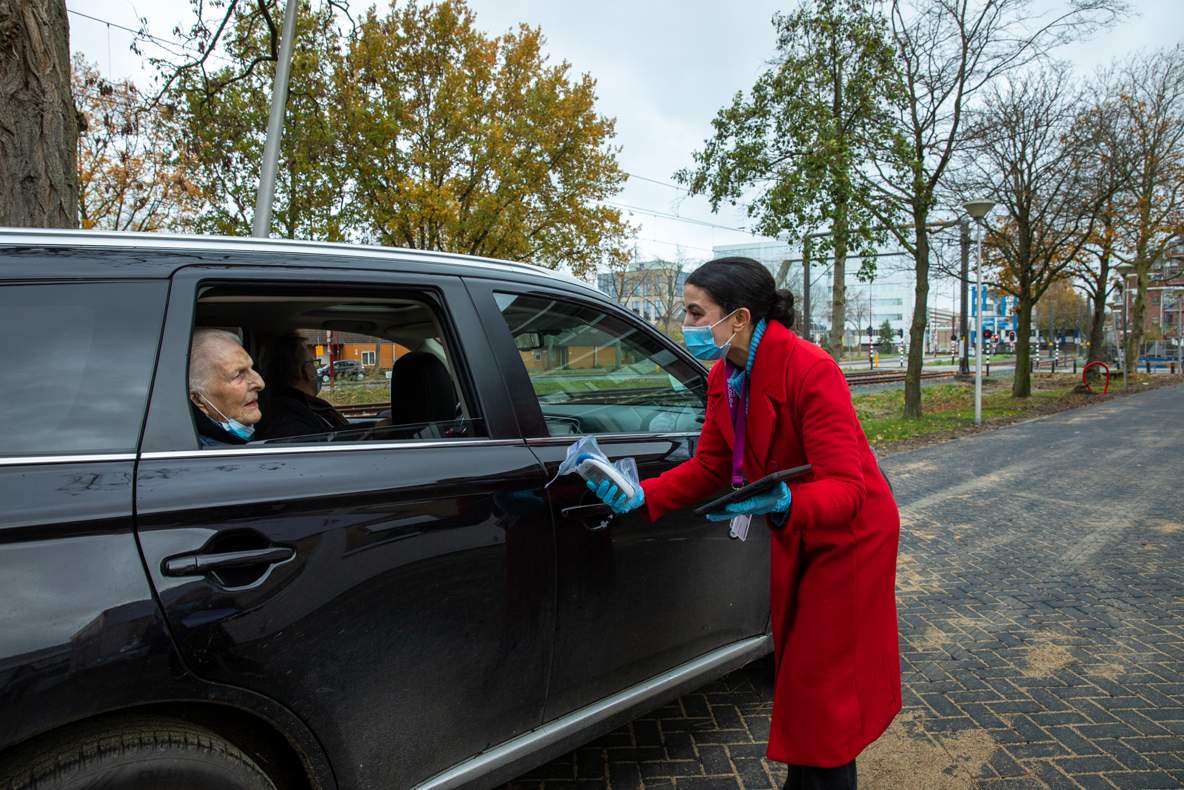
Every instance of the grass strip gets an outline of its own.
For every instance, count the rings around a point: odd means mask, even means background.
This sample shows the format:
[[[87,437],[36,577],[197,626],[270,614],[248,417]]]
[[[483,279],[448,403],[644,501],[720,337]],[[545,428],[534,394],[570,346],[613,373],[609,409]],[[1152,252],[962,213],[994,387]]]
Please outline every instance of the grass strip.
[[[982,416],[983,426],[974,425],[974,382],[957,382],[936,384],[922,388],[922,418],[912,419],[903,417],[904,393],[902,388],[852,396],[853,402],[867,438],[877,452],[891,452],[996,427],[1032,417],[1047,414],[1182,381],[1180,376],[1136,376],[1128,390],[1123,389],[1121,379],[1111,383],[1110,395],[1106,396],[1077,393],[1074,389],[1080,378],[1074,375],[1057,375],[1033,376],[1031,397],[1025,398],[1011,397],[1011,381],[1007,379],[984,380]]]

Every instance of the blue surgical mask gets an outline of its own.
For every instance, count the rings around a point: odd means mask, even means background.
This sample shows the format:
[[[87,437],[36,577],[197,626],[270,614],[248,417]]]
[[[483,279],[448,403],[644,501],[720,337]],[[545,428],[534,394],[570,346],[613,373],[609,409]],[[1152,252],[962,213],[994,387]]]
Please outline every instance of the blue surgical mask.
[[[711,361],[720,359],[727,353],[735,336],[735,332],[722,346],[715,342],[713,331],[714,327],[728,318],[737,311],[733,311],[711,325],[683,327],[684,343],[692,355],[703,361]]]
[[[229,433],[245,441],[249,441],[255,431],[254,426],[246,425],[232,418],[229,418],[223,413],[207,398],[200,392],[197,394],[215,411],[223,418],[221,421],[216,421],[219,426]]]

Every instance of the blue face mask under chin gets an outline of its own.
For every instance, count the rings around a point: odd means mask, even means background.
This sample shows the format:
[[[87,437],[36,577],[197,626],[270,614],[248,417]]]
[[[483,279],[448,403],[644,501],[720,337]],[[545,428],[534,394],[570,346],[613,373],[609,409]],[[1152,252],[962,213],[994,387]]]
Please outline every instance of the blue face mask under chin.
[[[198,393],[201,398],[215,411],[223,418],[221,421],[216,421],[219,426],[229,433],[245,441],[249,441],[255,431],[254,426],[246,425],[232,418],[228,417],[223,413],[207,398],[203,394]]]
[[[711,325],[683,327],[684,342],[689,352],[698,359],[705,361],[711,361],[721,359],[727,353],[735,336],[735,332],[722,346],[715,343],[713,331],[714,327],[728,318],[737,311],[733,311]]]

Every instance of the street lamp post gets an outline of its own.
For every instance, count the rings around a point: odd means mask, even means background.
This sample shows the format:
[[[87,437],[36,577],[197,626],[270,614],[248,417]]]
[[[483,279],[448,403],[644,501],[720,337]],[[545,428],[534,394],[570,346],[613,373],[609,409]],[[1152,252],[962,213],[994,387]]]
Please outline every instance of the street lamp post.
[[[983,298],[981,269],[982,257],[983,221],[994,205],[994,201],[987,199],[974,199],[966,202],[963,207],[976,222],[977,234],[975,307],[976,357],[975,380],[975,425],[982,423],[982,388],[983,358],[982,329],[983,322],[982,311]]]

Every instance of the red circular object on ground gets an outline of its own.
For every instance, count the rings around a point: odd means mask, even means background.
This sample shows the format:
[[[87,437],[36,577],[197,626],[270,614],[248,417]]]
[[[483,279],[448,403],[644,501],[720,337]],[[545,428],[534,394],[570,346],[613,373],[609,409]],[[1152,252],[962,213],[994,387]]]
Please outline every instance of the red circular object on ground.
[[[1082,374],[1082,382],[1092,393],[1093,391],[1089,384],[1087,377],[1088,371],[1092,368],[1098,366],[1102,367],[1105,372],[1105,381],[1103,394],[1108,394],[1108,390],[1110,378],[1110,372],[1108,366],[1104,363],[1100,361],[1095,361],[1087,364],[1083,369]]]

